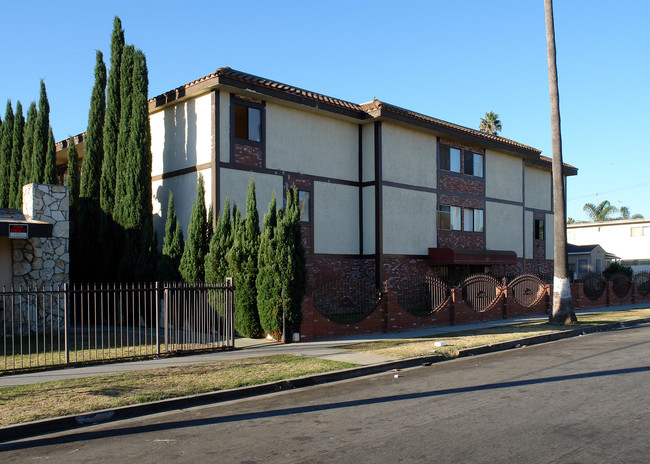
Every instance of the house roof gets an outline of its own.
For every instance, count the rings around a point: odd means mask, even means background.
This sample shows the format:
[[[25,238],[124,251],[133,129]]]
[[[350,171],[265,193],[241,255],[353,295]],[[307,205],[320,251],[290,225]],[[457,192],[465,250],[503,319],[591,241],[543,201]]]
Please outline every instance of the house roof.
[[[567,228],[582,228],[601,227],[623,225],[635,225],[637,224],[642,225],[646,224],[650,225],[650,218],[640,218],[638,219],[628,219],[612,220],[597,222],[583,222],[577,223],[567,224]]]
[[[567,253],[570,254],[588,254],[592,252],[593,250],[599,246],[598,244],[592,245],[579,245],[567,244]]]
[[[174,102],[219,86],[233,87],[341,114],[361,120],[371,120],[379,118],[385,118],[426,127],[449,135],[471,140],[486,146],[514,152],[546,168],[550,167],[550,158],[540,156],[541,151],[537,149],[504,137],[492,135],[425,115],[375,99],[368,103],[358,104],[339,99],[233,69],[229,67],[222,67],[212,73],[149,100],[149,111],[155,111]],[[577,168],[564,163],[565,175],[577,175]]]

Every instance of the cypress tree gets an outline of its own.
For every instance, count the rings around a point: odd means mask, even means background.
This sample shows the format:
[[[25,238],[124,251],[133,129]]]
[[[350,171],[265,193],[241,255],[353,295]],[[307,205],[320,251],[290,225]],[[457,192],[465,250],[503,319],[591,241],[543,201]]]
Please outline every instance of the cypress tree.
[[[179,270],[180,262],[184,249],[184,242],[182,230],[176,214],[173,195],[170,190],[165,227],[165,234],[163,240],[162,254],[158,264],[158,280],[165,282],[177,282],[181,280],[181,276]]]
[[[152,217],[152,196],[151,173],[152,166],[151,135],[148,106],[148,73],[145,55],[141,50],[136,50],[134,57],[132,99],[131,129],[129,135],[128,151],[132,162],[134,162],[135,183],[132,187],[135,194],[135,216],[134,220],[136,227],[143,228],[148,226],[153,234]],[[204,251],[207,251],[207,242],[205,242]]]
[[[4,121],[2,125],[2,141],[0,147],[0,208],[5,208],[9,207],[10,182],[11,176],[11,162],[13,139],[13,133],[14,115],[10,99],[7,103]]]
[[[208,243],[209,244],[214,234],[215,227],[214,220],[214,213],[213,206],[211,203],[208,210],[207,220],[206,237],[206,243]]]
[[[277,258],[278,250],[277,230],[278,216],[275,193],[274,192],[267,213],[264,217],[258,256],[258,273],[256,282],[257,290],[257,304],[261,327],[266,333],[271,334],[274,338],[279,339],[282,332],[282,308],[280,270],[280,264]],[[284,218],[280,212],[280,222]]]
[[[79,278],[78,274],[79,258],[79,228],[78,224],[80,184],[80,178],[78,154],[73,137],[71,135],[68,142],[68,159],[66,185],[69,189],[69,209],[70,231],[70,269],[71,279],[76,282]]]
[[[128,207],[127,202],[133,203],[133,198],[127,199],[127,185],[129,184],[127,176],[133,173],[128,172],[130,168],[127,147],[129,138],[130,124],[132,108],[132,81],[133,69],[134,47],[131,45],[127,45],[123,49],[120,72],[120,99],[121,105],[116,162],[116,181],[114,201],[113,218],[117,224],[126,229],[125,211]]]
[[[228,254],[229,267],[235,279],[235,328],[241,334],[248,337],[258,337],[262,334],[257,307],[257,293],[256,289],[257,267],[257,257],[259,245],[259,215],[257,211],[254,180],[250,180],[247,197],[246,214],[245,218],[241,221],[236,217],[236,223],[233,244]]]
[[[74,137],[70,136],[68,142],[68,159],[66,185],[69,189],[69,204],[70,214],[69,219],[74,224],[77,220],[79,196],[80,194],[80,178],[78,154],[74,140]]]
[[[96,64],[94,72],[95,79],[94,84],[92,89],[87,132],[84,142],[84,157],[82,163],[82,169],[80,191],[80,196],[84,198],[92,199],[93,203],[99,201],[101,170],[103,158],[103,129],[105,110],[106,69],[103,59],[102,52],[98,50],[96,53]]]
[[[24,130],[24,143],[22,151],[22,162],[20,174],[20,184],[23,186],[31,182],[32,158],[32,153],[35,124],[37,117],[37,110],[36,103],[32,102],[28,108],[27,117]],[[22,208],[22,187],[17,195]]]
[[[207,253],[207,244],[205,240],[207,223],[205,201],[205,191],[203,177],[200,173],[197,184],[197,196],[192,211],[190,221],[188,228],[188,236],[180,263],[179,271],[184,281],[190,283],[203,282],[205,277],[204,268],[204,260]]]
[[[226,196],[224,207],[221,215],[218,219],[215,231],[210,241],[208,254],[206,255],[205,266],[206,281],[214,283],[222,283],[228,275],[228,263],[226,259],[227,254],[231,247],[233,242],[232,223],[231,216],[230,199]]]
[[[287,332],[291,333],[299,330],[302,319],[302,302],[306,289],[307,277],[305,251],[302,242],[302,237],[300,221],[300,208],[297,188],[287,189],[287,202],[286,211],[283,219],[279,224],[278,233],[280,242],[279,249],[280,268],[282,271],[283,291],[285,298],[285,316]]]
[[[55,142],[53,134],[51,127],[49,127],[48,134],[48,140],[46,156],[46,162],[44,174],[43,178],[45,184],[58,184],[58,175],[56,165],[56,149]]]
[[[24,142],[24,138],[25,120],[23,114],[23,110],[20,101],[17,101],[16,111],[14,121],[12,148],[11,165],[9,203],[9,208],[22,209],[22,184],[20,183],[22,159],[22,153]]]
[[[107,83],[106,96],[106,109],[103,133],[103,140],[104,156],[102,166],[100,186],[100,201],[102,209],[107,216],[113,214],[116,179],[116,159],[121,109],[120,96],[120,71],[124,41],[124,33],[120,19],[116,16],[114,20],[114,26],[111,38],[111,65]]]
[[[30,183],[43,183],[43,179],[45,170],[47,151],[47,147],[49,135],[49,115],[50,109],[47,97],[45,83],[41,80],[40,94],[38,111],[34,129],[32,153],[32,165]]]
[[[102,219],[100,212],[99,195],[100,173],[103,155],[103,122],[105,111],[105,102],[106,70],[101,52],[97,51],[94,72],[95,79],[91,93],[90,107],[88,115],[88,127],[84,145],[84,156],[82,162],[80,183],[77,237],[78,244],[77,275],[90,282],[109,280],[113,276],[106,275],[107,270],[105,264],[106,256],[113,256],[115,252],[108,243],[100,242],[99,235],[100,226]],[[95,258],[101,253],[99,261]]]

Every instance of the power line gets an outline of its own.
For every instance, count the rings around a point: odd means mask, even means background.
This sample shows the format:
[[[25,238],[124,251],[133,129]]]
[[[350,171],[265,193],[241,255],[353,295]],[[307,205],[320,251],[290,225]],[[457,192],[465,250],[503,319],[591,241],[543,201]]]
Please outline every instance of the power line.
[[[579,200],[580,199],[590,198],[596,196],[617,192],[625,190],[633,189],[647,185],[650,185],[650,180],[642,183],[634,185],[613,189],[597,193],[584,195],[579,196],[570,198],[569,197],[567,201]]]

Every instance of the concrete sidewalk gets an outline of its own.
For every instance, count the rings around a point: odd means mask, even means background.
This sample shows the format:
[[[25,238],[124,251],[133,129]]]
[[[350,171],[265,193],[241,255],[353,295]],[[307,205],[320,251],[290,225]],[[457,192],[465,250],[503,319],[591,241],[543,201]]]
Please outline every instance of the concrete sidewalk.
[[[13,375],[0,376],[0,388],[59,380],[177,366],[185,366],[193,364],[264,356],[276,354],[288,354],[342,361],[362,365],[371,365],[395,360],[393,358],[366,353],[346,350],[340,347],[371,341],[427,337],[461,331],[500,326],[504,327],[525,322],[547,320],[548,316],[541,315],[434,328],[426,328],[396,333],[362,335],[344,338],[287,344],[268,340],[237,338],[235,344],[236,350],[172,357],[163,357],[154,359],[104,364],[91,366],[75,367]],[[597,312],[648,308],[648,303],[577,311],[577,315]]]

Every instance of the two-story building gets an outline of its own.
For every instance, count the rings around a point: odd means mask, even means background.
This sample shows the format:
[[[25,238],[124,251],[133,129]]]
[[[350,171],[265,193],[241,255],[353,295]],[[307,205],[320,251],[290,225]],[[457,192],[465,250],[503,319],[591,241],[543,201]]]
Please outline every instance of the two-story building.
[[[538,150],[506,138],[494,136],[375,100],[364,104],[356,104],[245,73],[227,67],[149,100],[152,139],[154,223],[162,239],[169,191],[173,192],[180,223],[187,230],[199,172],[206,182],[206,203],[219,212],[227,195],[244,209],[248,182],[254,177],[260,217],[265,213],[273,191],[281,198],[286,188],[295,184],[300,192],[303,238],[307,253],[310,288],[337,277],[348,276],[363,279],[381,288],[386,280],[392,283],[433,272],[451,277],[474,272],[552,272],[553,248],[553,218],[551,161]],[[577,175],[577,169],[565,164],[564,175]]]
[[[650,219],[639,219],[617,220],[610,221],[586,223],[576,223],[567,225],[567,240],[572,243],[578,245],[597,244],[620,259],[621,264],[632,268],[634,272],[650,271]]]

